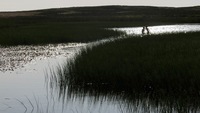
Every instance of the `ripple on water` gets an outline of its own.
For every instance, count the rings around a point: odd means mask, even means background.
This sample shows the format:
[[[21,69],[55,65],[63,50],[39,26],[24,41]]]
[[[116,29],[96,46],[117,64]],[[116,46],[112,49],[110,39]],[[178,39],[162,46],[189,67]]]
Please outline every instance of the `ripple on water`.
[[[66,44],[55,44],[41,45],[35,46],[37,45],[25,46],[16,46],[4,47],[0,46],[0,72],[13,71],[16,69],[21,68],[23,68],[25,64],[29,63],[34,62],[37,60],[41,60],[43,59],[55,57],[60,56],[67,56],[70,52],[70,50],[66,51],[69,48],[73,48],[78,47],[83,45],[85,44],[77,43],[70,43]],[[74,50],[72,49],[71,49],[72,51]]]

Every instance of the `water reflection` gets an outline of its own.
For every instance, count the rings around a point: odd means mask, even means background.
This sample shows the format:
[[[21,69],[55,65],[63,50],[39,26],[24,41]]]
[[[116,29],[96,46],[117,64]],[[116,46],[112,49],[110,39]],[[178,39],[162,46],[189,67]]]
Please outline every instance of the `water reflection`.
[[[64,61],[68,58],[73,56],[79,48],[85,45],[84,43],[71,43],[69,44],[62,44],[46,45],[40,46],[36,45],[32,46],[24,46],[2,47],[0,49],[2,50],[0,54],[4,54],[6,56],[0,56],[0,60],[2,61],[6,60],[5,64],[0,64],[2,66],[0,70],[0,113],[25,113],[23,112],[30,113],[49,113],[55,111],[61,113],[63,109],[60,109],[60,105],[58,102],[55,106],[55,101],[52,96],[51,98],[45,86],[44,88],[45,75],[44,72],[51,67],[57,67],[58,65],[62,65]],[[12,67],[8,64],[18,62],[17,59],[21,59],[20,64]],[[21,101],[26,106],[27,110],[25,108],[19,101]],[[29,101],[30,100],[34,107],[34,110]],[[10,69],[13,68],[13,71],[9,71],[8,68]],[[33,59],[30,61],[26,60],[28,59]],[[50,110],[50,106],[54,106]],[[9,60],[11,57],[13,60]]]
[[[174,33],[184,33],[191,32],[200,31],[200,25],[198,24],[185,24],[181,25],[170,25],[154,26],[150,26],[148,27],[149,29],[150,34],[159,34]],[[123,31],[127,33],[129,35],[141,35],[142,33],[142,27],[128,27],[126,28],[112,28],[115,30]]]
[[[13,71],[16,69],[24,67],[25,64],[29,63],[33,62],[32,63],[38,59],[40,59],[40,60],[52,57],[64,56],[65,58],[69,53],[64,49],[68,49],[80,46],[82,46],[85,44],[69,43],[67,44],[54,44],[35,46],[37,45],[27,46],[20,46],[2,47],[0,45],[0,72]]]
[[[68,64],[61,65],[57,65],[58,62],[64,62],[71,59],[72,60],[81,49],[74,49],[81,46],[84,48],[96,46],[96,45],[124,38],[126,37],[120,37],[118,38],[113,38],[107,39],[85,44],[60,44],[56,45],[34,46],[0,47],[0,95],[0,113],[21,113],[25,112],[42,113],[103,113],[164,113],[195,113],[200,112],[200,97],[173,97],[143,94],[131,91],[127,88],[115,86],[110,86],[104,83],[98,85],[94,85],[90,83],[82,84],[73,83],[68,76]],[[200,31],[200,25],[172,25],[168,26],[149,26],[150,33],[153,34],[165,33],[180,32]],[[142,31],[142,27],[134,28],[115,28],[113,29],[125,31],[129,35],[140,35]],[[26,72],[17,70],[17,68],[23,67],[24,65],[25,68],[36,69],[36,71]],[[16,99],[18,99],[24,103],[28,109],[26,112],[25,109]],[[28,97],[33,104],[34,109],[32,112],[32,107],[26,96]],[[36,65],[30,67],[25,64],[35,63]],[[13,70],[13,73],[8,73],[8,70]],[[47,75],[44,74],[44,69],[48,69],[46,71]],[[58,59],[60,55],[63,59]],[[44,88],[44,80],[46,84]]]
[[[196,96],[194,97],[190,97],[183,95],[160,95],[156,93],[144,93],[133,91],[128,87],[120,87],[120,85],[110,85],[105,83],[97,84],[89,83],[85,81],[75,82],[73,78],[70,74],[68,69],[70,68],[68,61],[64,66],[59,67],[48,75],[46,82],[48,84],[48,88],[51,93],[50,94],[57,98],[62,104],[64,106],[63,110],[72,113],[76,112],[89,113],[112,113],[110,112],[119,113],[147,113],[145,112],[152,113],[193,113],[200,112],[200,97]],[[151,34],[173,33],[182,32],[187,32],[200,31],[200,25],[172,25],[170,26],[155,26],[149,27]],[[136,28],[113,28],[116,30],[120,30],[124,31],[129,35],[141,35],[142,27]],[[103,40],[92,43],[89,43],[86,47],[92,48],[92,47],[102,43],[105,43],[110,41],[117,40],[111,38],[111,40]],[[68,60],[70,63],[69,59]]]
[[[51,95],[57,95],[58,98],[66,108],[63,108],[67,111],[70,111],[70,109],[73,111],[78,111],[84,113],[89,113],[87,112],[96,113],[108,113],[112,112],[119,113],[173,113],[193,113],[200,112],[200,97],[176,96],[163,95],[147,93],[136,92],[129,89],[129,88],[111,85],[105,84],[104,83],[96,85],[91,83],[84,83],[84,81],[80,81],[80,83],[72,82],[73,78],[69,78],[68,73],[65,67],[59,67],[56,73],[51,73],[51,78],[46,81],[49,86],[50,91],[52,91]],[[78,106],[76,107],[73,106]]]

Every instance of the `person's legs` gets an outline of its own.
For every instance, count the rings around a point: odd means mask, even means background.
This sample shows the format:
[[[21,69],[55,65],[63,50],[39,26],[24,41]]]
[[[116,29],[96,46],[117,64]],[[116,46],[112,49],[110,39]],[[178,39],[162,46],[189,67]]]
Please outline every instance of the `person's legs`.
[[[147,26],[146,27],[147,34],[150,34],[150,32]]]
[[[143,27],[142,32],[142,34],[145,34],[145,27]]]

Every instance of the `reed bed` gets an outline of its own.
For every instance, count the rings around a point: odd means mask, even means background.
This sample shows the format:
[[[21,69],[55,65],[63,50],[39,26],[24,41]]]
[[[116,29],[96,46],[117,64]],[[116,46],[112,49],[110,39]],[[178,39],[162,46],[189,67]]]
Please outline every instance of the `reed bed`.
[[[115,103],[119,103],[121,112],[128,113],[136,112],[137,113],[145,112],[162,113],[195,113],[199,112],[200,99],[199,95],[200,87],[199,67],[200,53],[198,52],[200,49],[200,40],[199,38],[200,32],[195,32],[193,33],[164,34],[160,35],[132,36],[127,36],[124,38],[107,43],[103,43],[93,47],[89,46],[88,48],[84,49],[72,60],[67,62],[65,66],[58,67],[57,72],[52,72],[51,76],[50,85],[57,92],[61,99],[78,99],[83,100],[86,98],[90,97],[92,102],[97,102],[105,99]]]
[[[73,84],[84,86],[89,84],[98,87],[103,84],[107,87],[118,90],[123,91],[140,92],[149,94],[162,95],[169,95],[178,96],[182,95],[193,96],[199,96],[200,86],[200,62],[200,44],[199,46],[200,41],[199,37],[200,33],[196,32],[197,33],[186,33],[157,35],[153,35],[140,37],[130,37],[126,39],[120,40],[115,41],[110,43],[104,44],[83,50],[75,59],[75,60],[69,63],[68,66],[69,73],[67,75],[70,83]]]

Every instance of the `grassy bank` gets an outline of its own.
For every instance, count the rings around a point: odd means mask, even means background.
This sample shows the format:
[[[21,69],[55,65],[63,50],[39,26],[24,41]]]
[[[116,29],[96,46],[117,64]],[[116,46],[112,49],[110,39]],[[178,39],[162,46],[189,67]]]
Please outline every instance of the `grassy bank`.
[[[166,96],[166,95],[173,96],[179,96],[181,95],[198,97],[200,89],[200,62],[200,44],[199,46],[200,41],[199,37],[200,33],[196,32],[197,33],[187,33],[159,35],[155,35],[140,37],[130,37],[126,39],[122,40],[115,41],[104,45],[100,45],[91,49],[83,50],[75,59],[75,61],[70,63],[69,66],[70,74],[66,74],[65,76],[70,78],[68,82],[72,84],[83,86],[88,86],[86,85],[91,84],[95,87],[100,87],[103,83],[103,86],[114,90],[152,94],[157,96],[161,95]]]
[[[161,25],[183,23],[199,23],[200,18],[200,14],[199,7],[189,7],[181,8],[165,7],[131,6],[103,6],[99,7],[87,7],[65,8],[51,9],[30,11],[14,12],[0,12],[0,45],[17,45],[40,44],[54,43],[77,42],[93,41],[95,40],[105,38],[112,36],[119,36],[121,33],[113,31],[103,29],[105,28],[122,27],[128,27],[150,25]]]
[[[76,42],[87,42],[110,37],[114,36],[118,36],[122,34],[121,32],[114,31],[105,29],[103,28],[97,27],[93,25],[81,23],[45,23],[47,24],[37,25],[32,25],[26,26],[14,27],[2,29],[0,31],[0,45],[21,45],[40,44],[57,43]]]

